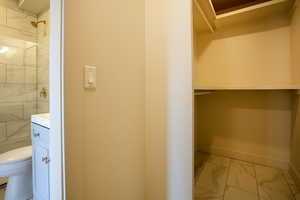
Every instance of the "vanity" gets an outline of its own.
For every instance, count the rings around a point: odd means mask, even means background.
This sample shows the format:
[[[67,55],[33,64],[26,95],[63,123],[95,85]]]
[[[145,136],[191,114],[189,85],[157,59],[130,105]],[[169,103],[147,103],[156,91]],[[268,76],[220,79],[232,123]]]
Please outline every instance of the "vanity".
[[[31,119],[31,127],[32,149],[32,153],[33,183],[33,200],[50,200],[50,195],[49,188],[50,184],[49,169],[50,171],[49,164],[50,161],[49,156],[49,139],[50,125],[49,114],[40,114],[36,115],[33,115]]]

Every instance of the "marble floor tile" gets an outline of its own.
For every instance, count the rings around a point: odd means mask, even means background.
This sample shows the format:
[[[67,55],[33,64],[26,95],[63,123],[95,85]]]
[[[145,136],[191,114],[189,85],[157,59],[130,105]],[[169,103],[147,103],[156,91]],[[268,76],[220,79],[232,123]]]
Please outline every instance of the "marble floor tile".
[[[232,160],[231,162],[228,180],[227,185],[230,186],[237,188],[241,190],[255,194],[257,194],[257,184],[255,174],[254,166],[249,163],[244,162],[236,160]]]
[[[194,163],[196,167],[197,168],[201,167],[206,161],[208,157],[208,154],[203,152],[196,152],[195,155]]]
[[[255,167],[259,190],[259,194],[261,198],[261,200],[294,200],[294,197],[289,187],[284,178],[283,173],[279,170],[272,168],[262,166],[258,166],[256,165]]]
[[[198,151],[195,155],[195,165],[203,164],[203,163],[207,162],[212,163],[218,165],[229,166],[229,163],[230,159],[226,157],[214,155],[203,152]]]
[[[0,189],[0,200],[4,200],[4,196],[5,192],[4,189]]]
[[[246,191],[242,190],[238,188],[232,187],[228,186],[230,187],[227,187],[225,192],[224,199],[225,200],[242,200],[240,199],[247,200],[258,200],[258,195],[254,193],[250,193]]]
[[[222,166],[224,165],[219,165],[213,164],[209,162],[206,162],[201,171],[201,172],[197,178],[196,176],[196,181],[194,191],[194,195],[199,199],[206,199],[219,198],[223,196],[226,184],[226,180],[228,172],[228,167]]]
[[[225,167],[228,167],[230,162],[230,159],[225,157],[213,155],[209,155],[207,158],[207,162],[218,165],[221,165]]]
[[[202,166],[197,166],[199,167],[195,167],[194,170],[194,180],[196,184],[202,171],[204,167]]]
[[[290,174],[290,173],[286,170],[284,171],[283,172],[285,179],[290,187],[291,190],[294,195],[298,194],[299,192],[300,194],[300,190],[297,186],[294,180]]]

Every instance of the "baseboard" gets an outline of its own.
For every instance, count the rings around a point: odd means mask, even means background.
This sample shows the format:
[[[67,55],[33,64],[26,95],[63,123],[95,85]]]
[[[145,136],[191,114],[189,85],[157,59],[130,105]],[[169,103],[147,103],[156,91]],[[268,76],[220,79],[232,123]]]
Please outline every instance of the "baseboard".
[[[287,170],[290,168],[289,164],[289,160],[284,160],[276,159],[265,156],[261,156],[253,154],[242,152],[235,151],[223,148],[215,147],[210,147],[212,146],[208,147],[202,147],[197,149],[200,151],[201,151],[227,157],[231,158],[245,161],[262,165],[278,168],[282,169]]]
[[[289,172],[291,176],[296,184],[296,185],[300,190],[300,173],[291,162],[289,165]]]

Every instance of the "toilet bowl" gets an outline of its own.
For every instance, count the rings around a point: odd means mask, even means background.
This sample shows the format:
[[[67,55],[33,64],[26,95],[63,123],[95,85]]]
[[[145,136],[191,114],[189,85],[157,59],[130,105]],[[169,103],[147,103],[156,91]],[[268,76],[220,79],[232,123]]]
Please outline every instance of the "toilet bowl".
[[[20,148],[1,154],[0,155],[0,177],[7,177],[8,179],[7,187],[5,193],[5,200],[27,200],[32,199],[33,194],[32,189],[32,149],[31,145],[26,147]]]

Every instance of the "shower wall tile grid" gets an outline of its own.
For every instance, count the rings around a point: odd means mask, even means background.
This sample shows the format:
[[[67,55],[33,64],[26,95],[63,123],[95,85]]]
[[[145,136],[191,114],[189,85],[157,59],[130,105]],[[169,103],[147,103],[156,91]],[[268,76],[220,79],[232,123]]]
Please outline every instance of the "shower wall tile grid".
[[[219,156],[205,154],[197,151],[195,161],[195,172],[194,195],[194,200],[241,200],[239,199],[250,200],[300,200],[300,191],[287,171],[254,164]]]
[[[13,9],[0,6],[0,29],[1,35],[7,35],[10,37],[16,38],[29,41],[36,42],[36,32],[37,32],[36,28],[31,25],[31,21],[37,21],[37,17],[34,15],[23,11],[19,9]]]
[[[16,10],[0,7],[0,81],[0,140],[1,144],[0,149],[0,153],[7,150],[30,143],[30,116],[37,112],[37,47],[32,38],[36,38],[37,34],[37,30],[31,25],[31,21],[37,21],[36,17],[24,13]],[[29,37],[29,41],[21,40]]]
[[[42,91],[43,87],[44,88],[49,92],[49,22],[49,11],[46,11],[39,16],[38,20],[40,21],[45,20],[47,24],[39,24],[38,29],[38,60],[38,72],[37,70],[38,76],[37,74],[38,80],[37,78],[38,84],[38,91]],[[37,101],[38,109],[38,113],[45,113],[49,112],[49,93],[46,98],[40,95],[38,97]]]

